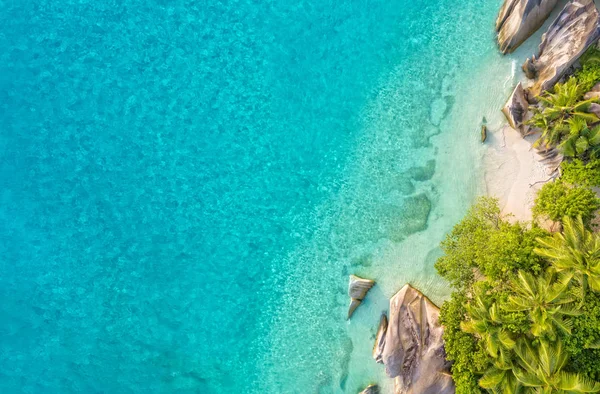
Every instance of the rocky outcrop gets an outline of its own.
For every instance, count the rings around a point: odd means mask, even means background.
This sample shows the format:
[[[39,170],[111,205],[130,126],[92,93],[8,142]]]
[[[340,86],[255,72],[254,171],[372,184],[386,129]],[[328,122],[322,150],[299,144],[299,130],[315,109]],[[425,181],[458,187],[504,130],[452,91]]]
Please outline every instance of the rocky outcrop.
[[[526,95],[521,83],[519,82],[503,108],[502,111],[506,117],[511,127],[516,130],[523,136],[527,135],[531,129],[524,123],[530,118],[529,109],[529,104],[527,100]]]
[[[596,42],[600,36],[600,24],[599,15],[593,0],[571,0],[564,8],[542,37],[537,56],[533,56],[524,63],[523,69],[528,77],[535,80],[530,92],[535,96],[552,87],[585,51],[588,47]]]
[[[358,394],[379,394],[379,389],[377,385],[371,384],[373,385],[370,385]]]
[[[449,372],[449,365],[445,358],[445,354],[442,337],[443,329],[439,322],[439,309],[421,293],[409,285],[405,285],[390,301],[389,321],[385,338],[385,343],[382,356],[387,375],[395,380],[395,394],[449,394],[454,393],[455,387]]]
[[[373,287],[375,283],[373,280],[365,279],[359,277],[354,275],[350,275],[349,286],[348,293],[351,298],[347,319],[351,319],[350,318],[358,306],[359,306],[369,290]]]
[[[513,51],[539,28],[550,14],[552,10],[557,4],[557,0],[505,0],[501,9],[496,22],[496,29],[498,33],[498,41],[500,49],[503,53],[509,53]]]
[[[385,346],[385,338],[387,330],[388,325],[388,321],[387,317],[385,313],[383,313],[380,319],[380,322],[376,337],[375,343],[372,354],[373,357],[377,363],[383,363],[383,350]]]

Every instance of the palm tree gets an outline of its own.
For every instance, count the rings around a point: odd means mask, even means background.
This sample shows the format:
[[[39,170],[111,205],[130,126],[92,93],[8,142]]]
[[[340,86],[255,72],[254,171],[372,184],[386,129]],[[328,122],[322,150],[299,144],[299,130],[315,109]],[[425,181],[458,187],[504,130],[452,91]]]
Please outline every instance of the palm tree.
[[[542,340],[536,348],[532,347],[529,341],[520,341],[515,350],[518,357],[518,363],[520,367],[514,370],[515,377],[524,387],[531,388],[531,392],[542,394],[583,393],[596,393],[600,392],[600,383],[594,382],[576,373],[570,373],[562,371],[568,360],[568,353],[564,350],[561,340],[550,343]]]
[[[490,392],[501,394],[519,394],[523,392],[523,387],[516,377],[515,372],[518,368],[518,366],[511,364],[503,366],[494,363],[482,376],[479,381],[480,386]]]
[[[475,286],[473,300],[465,307],[470,320],[461,322],[461,330],[476,335],[483,343],[487,352],[493,359],[492,365],[478,382],[481,387],[492,391],[504,394],[518,394],[520,385],[513,372],[514,365],[512,361],[513,355],[511,351],[516,344],[509,332],[505,331],[500,309],[497,303],[485,296],[481,288]]]
[[[508,312],[529,312],[529,317],[532,323],[531,332],[535,337],[547,336],[554,340],[557,330],[567,333],[571,333],[571,321],[565,317],[580,315],[579,311],[570,305],[577,299],[567,289],[568,283],[561,281],[556,282],[554,273],[548,269],[545,273],[535,278],[530,273],[519,271],[517,278],[511,281],[511,287],[515,294],[509,297],[508,302],[502,307]]]
[[[508,357],[505,351],[511,349],[515,346],[515,342],[504,328],[499,309],[496,303],[483,296],[481,289],[475,289],[473,299],[466,307],[470,320],[465,322],[461,322],[461,329],[466,332],[477,335],[482,340],[489,355],[496,359],[503,364],[507,361]]]
[[[563,221],[563,233],[554,233],[553,237],[538,238],[539,247],[533,250],[542,257],[548,258],[556,270],[564,275],[564,281],[568,283],[574,278],[580,285],[581,293],[581,303],[584,299],[589,286],[593,291],[600,291],[600,235],[589,231],[585,226],[581,217],[574,219],[565,217]]]
[[[536,143],[538,145],[543,143],[548,146],[555,146],[561,144],[569,135],[571,127],[569,124],[569,119],[578,119],[578,122],[583,120],[586,124],[597,122],[599,119],[597,115],[588,112],[592,103],[597,102],[597,98],[583,101],[579,101],[583,93],[577,83],[576,78],[570,78],[567,82],[555,84],[554,93],[547,92],[537,98],[543,105],[540,107],[533,107],[533,116],[527,123],[542,130],[542,134],[540,138]],[[580,142],[580,149],[583,149],[583,142]],[[571,148],[571,142],[569,144],[563,147]]]

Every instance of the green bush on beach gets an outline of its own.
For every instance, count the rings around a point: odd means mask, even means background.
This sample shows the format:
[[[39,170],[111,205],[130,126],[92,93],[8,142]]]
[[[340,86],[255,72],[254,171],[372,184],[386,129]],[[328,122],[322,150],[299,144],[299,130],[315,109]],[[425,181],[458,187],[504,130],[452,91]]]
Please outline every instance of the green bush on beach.
[[[585,222],[589,223],[594,216],[594,212],[600,208],[600,201],[589,187],[569,184],[561,179],[545,184],[540,190],[537,195],[533,212],[536,217],[546,217],[553,221],[559,221],[566,217],[573,218],[582,217]]]
[[[457,224],[441,244],[444,254],[436,263],[436,268],[443,277],[450,281],[455,288],[461,290],[471,285],[477,272],[482,274],[494,280],[507,280],[514,270],[520,268],[538,272],[542,269],[543,261],[533,253],[536,238],[545,234],[543,230],[536,228],[529,230],[519,223],[510,223],[502,219],[497,200],[489,197],[482,197],[470,210],[462,221]]]
[[[561,166],[562,173],[561,176],[561,180],[568,184],[589,187],[596,187],[600,186],[600,160],[592,160],[586,163],[579,159],[576,159],[569,162],[563,162]]]

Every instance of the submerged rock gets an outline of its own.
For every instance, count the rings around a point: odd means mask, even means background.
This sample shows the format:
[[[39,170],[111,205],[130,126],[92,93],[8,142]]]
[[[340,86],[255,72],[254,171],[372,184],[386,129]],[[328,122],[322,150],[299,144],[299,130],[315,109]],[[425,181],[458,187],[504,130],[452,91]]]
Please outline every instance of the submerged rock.
[[[557,0],[505,0],[497,18],[496,27],[500,49],[504,53],[509,53],[513,51],[539,28],[547,18],[557,3]]]
[[[600,23],[598,11],[593,0],[571,0],[563,9],[542,37],[537,56],[533,56],[523,64],[523,69],[528,77],[535,80],[530,92],[536,97],[543,91],[550,89],[585,51],[588,47],[597,41],[600,36]]]
[[[528,134],[530,130],[529,126],[525,125],[525,122],[530,118],[529,113],[529,105],[522,84],[519,82],[502,110],[512,128],[520,132],[523,137]]]
[[[354,275],[350,275],[349,286],[348,293],[351,298],[351,302],[350,304],[347,318],[350,319],[355,310],[360,304],[366,295],[369,290],[373,287],[375,283],[373,280],[365,279],[359,277]]]
[[[422,182],[430,180],[435,174],[435,170],[436,164],[435,160],[428,160],[424,166],[415,167],[409,168],[408,172],[413,180],[418,182]]]
[[[401,217],[401,221],[403,224],[402,229],[404,236],[411,234],[427,229],[427,222],[432,209],[432,204],[426,193],[422,193],[410,197],[405,200]],[[392,224],[396,227],[398,227],[397,222]]]
[[[377,385],[373,384],[370,385],[358,394],[379,394],[379,389]]]
[[[380,319],[380,322],[376,337],[375,343],[372,354],[373,357],[377,363],[383,363],[383,350],[385,346],[385,338],[388,326],[388,321],[387,317],[385,313],[383,313]]]
[[[395,379],[395,394],[450,394],[455,392],[455,387],[449,372],[449,364],[446,360],[442,337],[443,329],[439,322],[439,309],[421,293],[409,285],[405,285],[390,301],[390,311],[388,327],[385,336],[385,341],[382,358],[388,376]]]

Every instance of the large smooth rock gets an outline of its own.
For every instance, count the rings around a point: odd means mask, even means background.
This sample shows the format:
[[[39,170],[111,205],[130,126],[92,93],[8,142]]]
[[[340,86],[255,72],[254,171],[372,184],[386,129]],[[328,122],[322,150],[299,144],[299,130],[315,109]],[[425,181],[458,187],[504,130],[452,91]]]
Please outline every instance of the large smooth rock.
[[[373,385],[370,385],[358,394],[379,394],[379,388],[377,385],[371,384]]]
[[[351,298],[347,319],[349,319],[360,304],[366,295],[369,290],[374,286],[375,282],[372,280],[361,278],[354,275],[350,275],[348,293]]]
[[[409,285],[405,285],[390,301],[390,310],[388,327],[385,336],[385,344],[382,356],[387,375],[395,380],[395,394],[450,394],[455,392],[455,387],[449,372],[449,364],[446,360],[442,337],[443,329],[439,322],[439,309],[421,293]]]
[[[512,128],[520,132],[523,137],[529,133],[530,129],[525,123],[530,117],[529,110],[529,105],[522,84],[519,82],[502,110]]]
[[[530,92],[535,96],[539,95],[542,91],[549,90],[575,62],[585,51],[588,47],[596,42],[600,36],[600,20],[597,8],[592,0],[571,0],[563,9],[544,35],[537,54],[526,60],[523,65],[523,69],[528,77],[535,80]]]
[[[385,346],[385,339],[388,325],[388,321],[387,317],[385,313],[383,313],[380,319],[380,322],[376,337],[376,339],[372,354],[373,357],[377,363],[383,363],[383,350]]]
[[[513,51],[538,29],[545,21],[557,3],[557,0],[505,0],[498,16],[496,23],[496,30],[498,33],[498,41],[500,49],[503,53],[509,53]]]

